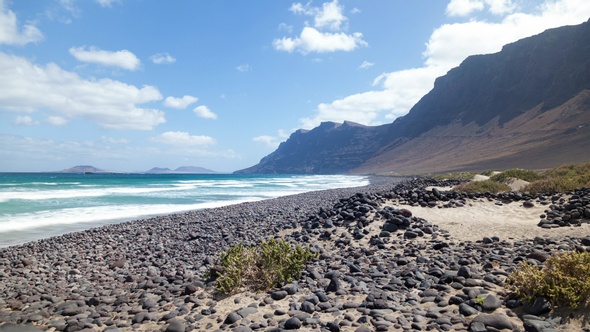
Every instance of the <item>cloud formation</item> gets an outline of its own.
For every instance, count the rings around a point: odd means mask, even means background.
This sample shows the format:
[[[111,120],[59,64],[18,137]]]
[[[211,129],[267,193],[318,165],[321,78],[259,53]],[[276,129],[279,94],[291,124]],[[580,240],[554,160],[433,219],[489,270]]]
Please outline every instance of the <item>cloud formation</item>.
[[[273,40],[273,47],[277,50],[291,53],[295,51],[305,54],[316,52],[321,53],[344,51],[348,52],[363,46],[368,46],[367,42],[363,40],[363,34],[359,32],[348,34],[342,30],[347,30],[347,17],[343,15],[343,8],[336,0],[331,2],[326,2],[321,7],[312,7],[310,2],[304,5],[300,3],[293,3],[289,10],[294,13],[309,16],[313,16],[314,20],[313,26],[305,26],[298,37],[285,37]],[[280,27],[287,26],[286,24],[281,24]]]
[[[37,42],[43,39],[43,34],[39,29],[32,24],[26,24],[21,28],[19,27],[16,15],[13,11],[9,10],[4,7],[4,2],[0,0],[0,45],[4,44],[9,45],[25,45],[25,44]]]
[[[277,135],[275,136],[267,135],[263,135],[257,136],[252,139],[255,142],[266,146],[270,148],[276,149],[279,145],[282,142],[290,136],[282,129],[277,131]]]
[[[170,64],[176,62],[176,59],[169,54],[167,53],[159,53],[151,56],[150,58],[154,64]]]
[[[121,1],[119,0],[94,0],[103,7],[111,7],[113,3]]]
[[[365,60],[359,67],[359,69],[367,69],[373,66],[375,64],[371,62]]]
[[[246,64],[243,64],[238,66],[237,65],[236,70],[238,70],[239,72],[246,73],[244,72],[249,72],[251,69],[250,65]]]
[[[489,13],[496,15],[502,15],[510,13],[517,9],[517,5],[511,0],[451,0],[447,6],[446,11],[447,15],[452,16],[467,16],[475,12],[484,10],[487,6]]]
[[[0,111],[9,111],[21,113],[31,113],[41,110],[52,112],[51,116],[58,116],[64,119],[82,118],[94,122],[103,127],[113,129],[149,130],[160,124],[165,122],[164,113],[156,109],[139,107],[139,105],[163,99],[157,88],[150,86],[144,86],[140,88],[122,82],[109,79],[84,79],[72,72],[64,70],[54,63],[50,63],[43,67],[34,64],[26,59],[0,52]]]
[[[190,105],[198,101],[198,98],[193,96],[188,95],[184,95],[184,96],[180,98],[176,98],[171,96],[167,97],[164,102],[164,106],[171,108],[178,109],[185,109]]]
[[[88,48],[84,47],[73,47],[69,49],[69,53],[79,61],[84,62],[93,63],[106,66],[111,66],[133,71],[139,69],[141,62],[133,53],[127,50],[115,51],[104,51],[93,46]]]
[[[215,140],[211,137],[207,136],[191,135],[187,132],[173,131],[169,131],[152,138],[153,141],[170,145],[177,146],[187,147],[196,146],[205,146],[215,144]]]
[[[493,53],[500,51],[503,45],[540,33],[547,29],[566,25],[579,24],[586,21],[590,15],[590,2],[583,0],[547,0],[541,5],[528,11],[522,9],[518,1],[500,0],[452,0],[447,8],[447,15],[452,16],[467,16],[467,21],[443,25],[434,30],[427,43],[423,55],[425,59],[424,66],[380,74],[373,82],[374,89],[318,105],[313,116],[300,119],[301,128],[310,129],[325,121],[341,122],[348,120],[368,125],[375,125],[384,123],[406,114],[415,103],[433,88],[434,80],[460,64],[468,55]],[[491,13],[500,16],[499,21],[480,20],[468,14],[486,9]]]
[[[216,114],[210,110],[207,106],[203,105],[196,107],[193,111],[198,117],[208,119],[217,119],[217,114]]]

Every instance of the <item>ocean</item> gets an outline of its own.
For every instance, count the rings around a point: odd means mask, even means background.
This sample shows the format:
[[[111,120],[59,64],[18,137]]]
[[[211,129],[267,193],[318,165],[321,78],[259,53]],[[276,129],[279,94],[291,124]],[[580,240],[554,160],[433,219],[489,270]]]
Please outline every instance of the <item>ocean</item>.
[[[192,210],[217,207],[278,197],[312,191],[369,185],[369,177],[359,176],[331,175],[247,175],[225,174],[110,174],[103,173],[89,174],[52,173],[0,173],[0,247],[4,247],[108,224],[134,220]]]

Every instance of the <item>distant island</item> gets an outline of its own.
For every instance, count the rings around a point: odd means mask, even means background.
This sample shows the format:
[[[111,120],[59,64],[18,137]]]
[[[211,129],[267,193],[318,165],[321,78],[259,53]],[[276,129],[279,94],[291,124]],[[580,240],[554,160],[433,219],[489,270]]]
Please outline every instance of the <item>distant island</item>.
[[[143,172],[133,172],[131,173],[146,174],[215,174],[219,172],[217,172],[206,168],[194,166],[182,166],[173,170],[166,168],[155,167],[147,171]],[[121,173],[123,172],[109,171],[100,169],[90,165],[78,165],[73,167],[62,170],[61,173],[93,174],[96,173]]]
[[[62,173],[82,173],[86,174],[97,173],[111,173],[113,172],[103,170],[89,165],[80,165],[65,169],[60,172]]]
[[[143,173],[150,174],[213,174],[218,172],[206,168],[194,166],[182,166],[173,170],[166,168],[155,167]]]

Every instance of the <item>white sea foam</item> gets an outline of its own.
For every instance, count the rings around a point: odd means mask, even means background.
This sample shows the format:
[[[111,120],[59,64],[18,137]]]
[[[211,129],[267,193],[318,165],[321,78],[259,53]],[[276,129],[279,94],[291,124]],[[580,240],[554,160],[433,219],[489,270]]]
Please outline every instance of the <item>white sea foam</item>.
[[[6,217],[5,215],[0,222],[0,233],[50,226],[83,223],[94,223],[101,222],[107,223],[114,220],[122,221],[139,219],[151,216],[163,215],[193,210],[219,207],[234,204],[258,200],[261,198],[247,197],[238,200],[216,201],[203,203],[182,205],[177,204],[126,205],[73,208],[45,211],[34,213],[29,213]]]
[[[279,176],[243,177],[226,175],[217,177],[171,178],[163,179],[155,178],[118,178],[114,175],[115,185],[108,181],[102,182],[90,176],[89,181],[64,181],[54,180],[30,182],[21,186],[16,185],[0,187],[0,234],[0,247],[73,231],[82,230],[101,225],[191,210],[219,207],[237,203],[254,201],[318,190],[361,186],[369,184],[368,178],[360,176],[321,175],[317,176]]]

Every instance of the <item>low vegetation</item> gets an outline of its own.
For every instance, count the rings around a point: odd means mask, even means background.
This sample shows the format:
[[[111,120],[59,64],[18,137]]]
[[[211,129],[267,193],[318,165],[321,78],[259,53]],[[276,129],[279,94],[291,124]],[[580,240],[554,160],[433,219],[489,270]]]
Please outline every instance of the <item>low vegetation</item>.
[[[473,181],[461,184],[455,187],[453,190],[463,192],[473,193],[478,192],[483,193],[487,192],[492,193],[497,193],[501,192],[510,191],[511,187],[504,183],[497,182],[489,179],[488,180],[478,181]]]
[[[436,180],[471,180],[476,174],[477,173],[469,172],[450,172],[452,173],[431,174],[427,175],[430,177]]]
[[[577,309],[582,306],[588,306],[590,303],[590,253],[586,252],[568,252],[555,254],[546,260],[540,268],[529,263],[522,263],[519,268],[509,276],[507,284],[509,289],[517,294],[521,300],[528,304],[532,304],[537,297],[545,297],[555,306]]]
[[[523,191],[527,191],[533,194],[544,192],[546,193],[570,191],[582,187],[590,187],[590,163],[585,163],[581,164],[571,164],[565,165],[552,169],[548,170],[542,174],[542,178],[529,184],[523,188]]]
[[[283,239],[271,239],[256,246],[245,246],[241,244],[236,245],[221,253],[220,257],[221,271],[217,272],[216,286],[219,291],[225,294],[232,294],[243,288],[256,291],[269,289],[294,280],[300,277],[304,265],[315,257],[308,247],[304,248],[300,246],[293,247]]]
[[[506,183],[512,179],[518,179],[523,180],[528,182],[532,182],[541,179],[542,175],[536,171],[520,169],[510,169],[491,176],[490,180],[502,183]]]
[[[484,192],[497,193],[512,190],[508,184],[511,179],[519,179],[530,183],[523,187],[521,191],[533,194],[571,191],[577,188],[590,187],[590,163],[572,164],[565,165],[542,172],[520,169],[511,169],[496,173],[492,170],[482,172],[481,175],[490,176],[489,180],[479,181],[473,181],[459,185],[454,190],[465,192]],[[432,177],[439,180],[444,179],[472,179],[475,173],[462,172],[464,173],[454,173],[440,174]]]

